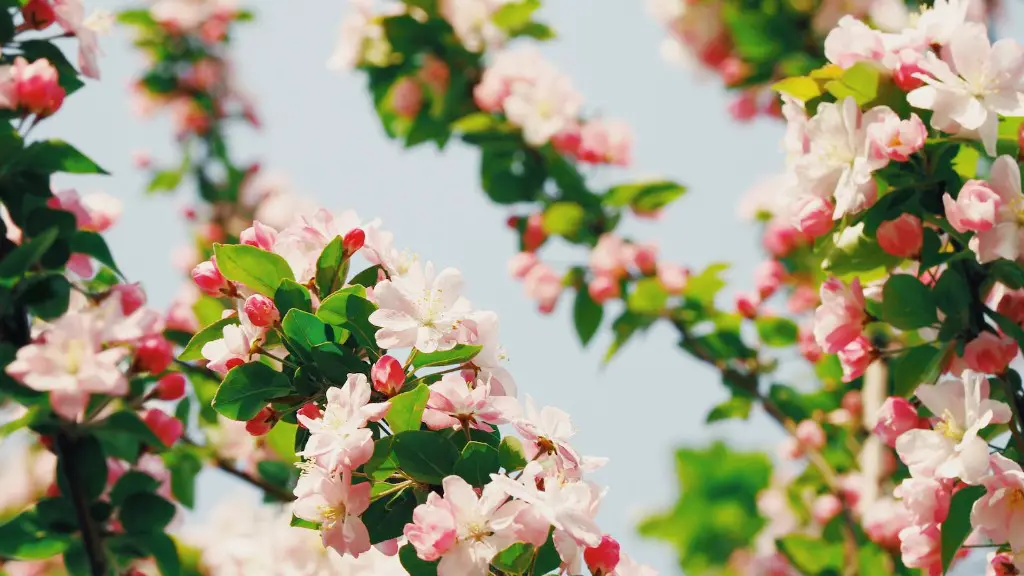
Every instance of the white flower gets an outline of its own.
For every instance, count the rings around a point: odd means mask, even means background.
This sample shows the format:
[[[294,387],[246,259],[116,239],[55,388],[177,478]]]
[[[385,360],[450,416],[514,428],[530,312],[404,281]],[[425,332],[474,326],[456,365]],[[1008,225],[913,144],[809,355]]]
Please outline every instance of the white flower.
[[[462,284],[461,274],[453,268],[447,268],[435,275],[432,262],[421,268],[417,262],[409,270],[408,275],[379,282],[374,290],[374,296],[379,308],[369,316],[369,321],[380,328],[376,334],[377,345],[385,348],[402,347],[414,347],[423,352],[432,352],[451,349],[456,345],[461,326],[471,312],[468,300],[461,296]]]

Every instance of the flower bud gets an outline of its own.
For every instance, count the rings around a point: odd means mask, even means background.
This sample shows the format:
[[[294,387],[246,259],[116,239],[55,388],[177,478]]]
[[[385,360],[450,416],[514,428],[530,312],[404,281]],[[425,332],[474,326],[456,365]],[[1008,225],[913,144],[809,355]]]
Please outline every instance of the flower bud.
[[[272,227],[265,225],[258,221],[254,221],[252,226],[242,231],[239,237],[241,244],[257,247],[268,251],[272,249],[276,240],[277,235],[277,231]]]
[[[896,257],[907,258],[917,255],[920,251],[923,241],[923,227],[920,219],[910,214],[903,214],[897,219],[884,222],[878,227],[876,235],[879,246],[886,252]]]
[[[177,400],[185,395],[186,379],[181,373],[175,372],[163,376],[158,382],[154,390],[154,396],[161,400],[170,401]]]
[[[843,372],[842,382],[850,382],[861,376],[875,357],[875,351],[868,340],[864,336],[859,336],[845,347],[837,353]]]
[[[817,497],[812,504],[811,510],[814,521],[820,525],[826,525],[828,522],[842,511],[842,503],[839,498],[832,494],[824,494]]]
[[[528,251],[534,251],[543,243],[547,236],[543,228],[543,216],[539,213],[534,213],[527,218],[525,227],[522,233],[522,241],[524,249]]]
[[[1018,347],[1015,341],[1007,336],[1000,336],[988,331],[981,333],[965,346],[963,359],[969,368],[975,371],[990,374],[1001,374],[1006,371],[1009,363],[1017,356]]]
[[[42,30],[48,27],[54,23],[56,19],[56,15],[54,9],[47,0],[31,0],[20,9],[25,22],[24,27],[33,30]]]
[[[824,431],[816,421],[808,419],[803,421],[798,424],[794,433],[797,440],[802,447],[817,450],[823,447],[826,441],[826,436]]]
[[[228,282],[220,272],[217,267],[215,257],[212,256],[210,260],[202,262],[192,269],[191,276],[195,284],[204,292],[209,295],[214,296],[220,295],[222,291],[228,287]]]
[[[509,272],[512,277],[518,279],[523,279],[526,275],[538,262],[537,256],[531,252],[519,252],[510,259],[508,265]]]
[[[833,228],[833,217],[834,207],[829,200],[813,196],[807,196],[797,201],[795,209],[795,225],[802,232],[813,238],[821,237]]]
[[[44,57],[30,63],[24,58],[18,55],[10,67],[9,74],[0,87],[0,92],[6,101],[5,106],[29,114],[35,114],[41,117],[49,116],[61,107],[66,93],[59,83],[59,76],[55,67]]]
[[[674,295],[682,294],[687,284],[689,273],[687,269],[677,265],[664,262],[657,263],[657,277],[660,283],[667,293]]]
[[[388,397],[396,395],[400,390],[404,384],[406,376],[401,364],[397,359],[389,355],[382,355],[374,364],[371,369],[371,377],[373,388],[382,394]]]
[[[302,416],[311,420],[316,420],[322,418],[322,412],[319,407],[315,402],[309,402],[297,411],[297,415]],[[302,419],[298,419],[298,425],[304,428],[306,427]]]
[[[601,304],[620,295],[620,287],[618,281],[611,277],[604,275],[598,275],[589,282],[587,289],[590,296],[596,303]]]
[[[748,91],[740,94],[731,101],[727,107],[728,111],[734,120],[741,122],[748,122],[755,118],[758,112],[758,107],[755,93]]]
[[[735,296],[735,305],[737,313],[746,318],[752,319],[757,317],[758,311],[759,300],[756,295],[747,293],[740,293]]]
[[[136,348],[135,357],[135,365],[139,370],[155,374],[163,372],[170,364],[173,358],[173,348],[171,343],[161,335],[156,334],[143,337]]]
[[[169,447],[173,445],[182,435],[184,430],[184,426],[180,420],[157,409],[148,409],[143,415],[143,420],[157,438],[165,445]]]
[[[908,431],[920,427],[921,420],[916,410],[909,401],[901,397],[888,397],[879,410],[873,432],[882,439],[887,446],[894,447],[898,437]]]
[[[263,328],[271,326],[280,319],[280,314],[276,306],[272,300],[266,296],[259,294],[250,295],[245,301],[244,306],[244,312],[251,323],[255,326]]]
[[[990,569],[988,572],[991,576],[1016,576],[1020,574],[1015,565],[1014,558],[1010,552],[999,552],[991,556],[989,563]]]
[[[651,245],[642,245],[638,244],[633,255],[634,263],[638,270],[645,275],[651,275],[656,272],[657,264],[656,260],[657,256],[657,250],[655,246]]]
[[[755,284],[761,299],[769,298],[777,290],[784,280],[786,276],[786,269],[781,263],[775,260],[768,260],[759,264],[755,271]]]
[[[423,92],[422,88],[418,82],[412,78],[408,77],[403,77],[393,85],[391,95],[391,108],[398,117],[408,119],[416,118],[423,104]]]
[[[365,233],[361,228],[356,228],[346,233],[343,239],[343,251],[346,257],[349,257],[362,248],[365,242]]]
[[[584,552],[584,560],[591,573],[595,576],[608,576],[614,571],[619,562],[620,556],[620,546],[618,542],[609,535],[604,535],[597,546],[586,548]]]
[[[258,414],[247,422],[245,427],[247,432],[253,436],[261,436],[267,434],[272,428],[274,423],[275,413],[271,407],[267,406],[262,409]]]
[[[143,289],[137,282],[133,284],[119,284],[112,287],[111,292],[112,296],[116,297],[120,300],[122,312],[126,316],[131,314],[140,308],[146,301],[146,295]]]
[[[955,229],[962,233],[970,231],[977,232],[984,232],[992,228],[995,223],[998,211],[1002,204],[1001,197],[983,180],[969,180],[962,187],[955,201],[948,193],[944,194],[943,199],[946,218]]]

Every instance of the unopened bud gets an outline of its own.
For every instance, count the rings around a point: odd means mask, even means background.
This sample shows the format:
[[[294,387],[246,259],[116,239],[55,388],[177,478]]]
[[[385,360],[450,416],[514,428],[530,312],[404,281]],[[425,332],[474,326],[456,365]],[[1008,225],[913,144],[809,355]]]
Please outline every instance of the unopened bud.
[[[403,370],[401,363],[395,358],[389,355],[383,355],[380,359],[375,362],[371,369],[371,379],[375,390],[388,397],[396,395],[404,384],[406,375]]]
[[[280,314],[272,299],[260,294],[255,294],[250,296],[245,300],[244,307],[244,311],[247,317],[252,324],[258,327],[267,327],[272,325],[280,319]]]

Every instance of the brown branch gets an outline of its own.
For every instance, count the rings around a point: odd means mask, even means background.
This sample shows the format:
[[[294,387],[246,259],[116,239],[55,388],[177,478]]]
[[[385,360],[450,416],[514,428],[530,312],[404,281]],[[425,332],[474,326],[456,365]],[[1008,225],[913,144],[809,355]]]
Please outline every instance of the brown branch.
[[[213,462],[219,469],[256,487],[262,489],[265,493],[282,502],[290,502],[296,499],[294,495],[286,490],[261,478],[238,469],[233,462],[217,454],[211,450],[211,458]],[[182,436],[181,440],[185,443],[197,447],[203,447],[187,436]]]
[[[90,573],[94,576],[107,576],[108,572],[107,558],[103,545],[101,536],[89,510],[89,502],[82,490],[82,482],[76,475],[77,466],[76,461],[78,457],[74,447],[74,442],[67,430],[61,430],[55,436],[55,446],[60,464],[57,469],[62,470],[69,492],[68,496],[73,505],[78,523],[89,565]]]

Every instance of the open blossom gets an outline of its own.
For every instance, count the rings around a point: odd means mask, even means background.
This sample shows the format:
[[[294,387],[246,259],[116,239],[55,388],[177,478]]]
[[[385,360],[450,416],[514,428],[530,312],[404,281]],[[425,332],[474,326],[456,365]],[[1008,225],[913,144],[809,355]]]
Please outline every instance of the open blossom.
[[[979,262],[984,263],[1001,258],[1016,260],[1021,256],[1024,243],[1024,228],[1021,224],[1021,215],[1024,211],[1024,197],[1021,192],[1021,178],[1019,166],[1015,159],[1007,155],[1002,155],[993,162],[987,187],[998,196],[998,200],[990,196],[977,181],[969,181],[960,192],[969,196],[961,203],[959,196],[956,203],[948,199],[948,193],[944,198],[947,217],[954,226],[958,225],[965,230],[973,230],[977,232],[968,245],[976,254]],[[995,209],[995,217],[990,219],[990,203]]]
[[[440,15],[451,24],[453,30],[466,49],[472,52],[480,52],[487,48],[493,48],[501,45],[507,38],[505,31],[494,21],[493,16],[503,5],[508,4],[510,0],[440,0],[438,8]]]
[[[24,58],[18,55],[12,65],[0,67],[0,107],[35,114],[41,117],[51,115],[61,107],[66,93],[60,85],[57,71],[45,57],[30,63]]]
[[[935,570],[940,568],[941,554],[940,528],[938,524],[932,524],[920,525],[912,524],[899,532],[900,548],[902,561],[907,567],[927,570],[931,574],[936,573]]]
[[[919,525],[944,522],[948,514],[952,493],[952,482],[948,480],[939,480],[931,478],[907,478],[894,490],[894,495],[901,500],[904,506],[910,514],[912,522]]]
[[[1001,336],[991,332],[985,331],[966,344],[964,351],[963,360],[969,369],[982,373],[995,374],[1001,374],[1006,371],[1009,364],[1018,355],[1018,346],[1015,340],[1005,335]]]
[[[824,52],[828,61],[845,69],[861,61],[880,61],[886,52],[883,34],[877,30],[873,29],[855,17],[847,15],[840,19],[837,25],[827,35],[824,42]]]
[[[955,200],[946,192],[943,197],[946,218],[955,229],[962,233],[970,231],[977,232],[985,232],[993,227],[997,218],[997,212],[1002,202],[1000,195],[991,188],[985,181],[977,180],[969,180],[964,184]]]
[[[311,216],[300,216],[296,223],[280,231],[274,240],[273,251],[284,258],[292,269],[297,282],[304,283],[315,277],[317,260],[325,247],[335,238],[339,236],[344,237],[351,231],[362,227],[358,215],[351,210],[335,215],[325,209],[319,209]]]
[[[603,163],[615,165],[626,166],[630,164],[633,137],[631,128],[625,122],[614,120],[591,120],[583,125],[580,131],[580,141],[577,153],[578,158],[584,162],[599,164]]]
[[[850,382],[863,375],[867,368],[875,357],[875,350],[868,340],[863,336],[859,336],[836,353],[837,354],[843,373],[842,380],[845,382]]]
[[[506,423],[518,413],[518,403],[514,398],[507,396],[490,396],[490,384],[485,381],[478,381],[473,388],[459,373],[445,374],[440,381],[430,386],[430,395],[422,419],[431,429],[438,430],[453,427],[457,429],[464,426],[489,432],[493,430],[492,426]]]
[[[461,296],[462,284],[461,274],[453,268],[447,268],[435,275],[433,265],[429,262],[424,268],[416,264],[411,267],[407,275],[378,283],[373,293],[379,309],[370,314],[369,321],[380,328],[376,334],[377,345],[385,348],[402,347],[414,347],[423,352],[432,352],[451,349],[456,345],[462,323],[467,319],[470,309],[469,301]]]
[[[470,322],[466,324],[470,329],[466,344],[482,346],[482,348],[472,360],[472,365],[478,369],[478,378],[483,381],[488,382],[490,386],[490,394],[516,397],[517,387],[514,378],[504,365],[507,358],[504,347],[500,343],[498,327],[498,315],[491,311],[476,311],[471,314]]]
[[[977,134],[989,155],[995,156],[998,133],[998,119],[1000,115],[1012,117],[1024,115],[1024,96],[1021,92],[1019,82],[1024,69],[1024,49],[1013,39],[1004,39],[991,44],[985,25],[967,22],[953,33],[948,46],[951,58],[948,63],[929,51],[920,65],[930,75],[922,78],[926,84],[907,94],[908,102],[915,107],[934,111],[931,126],[949,132],[965,131]]]
[[[815,311],[814,322],[814,333],[817,343],[828,353],[837,353],[853,342],[861,335],[866,318],[864,294],[858,279],[854,279],[850,286],[846,286],[842,281],[836,278],[831,278],[822,284],[820,292],[821,304]]]
[[[982,483],[986,489],[986,493],[974,503],[971,513],[971,524],[993,543],[1008,542],[1013,550],[1018,551],[1024,550],[1024,473],[1017,463],[999,454],[994,454],[990,457],[993,474],[983,479]]]
[[[524,289],[529,297],[537,301],[541,313],[549,313],[553,310],[557,300],[564,288],[562,277],[547,265],[543,263],[538,263],[525,275],[523,283]]]
[[[895,449],[914,477],[958,478],[970,484],[977,484],[989,469],[987,442],[977,434],[988,425],[1008,422],[1011,415],[1007,404],[988,399],[988,381],[983,374],[965,371],[961,380],[949,380],[935,385],[921,384],[915,394],[938,419],[931,430],[917,429],[907,431],[897,439]]]
[[[894,447],[898,437],[909,430],[921,427],[921,419],[912,404],[902,397],[888,397],[879,410],[873,432],[880,437],[887,446]]]
[[[911,214],[903,214],[896,219],[887,221],[880,224],[877,230],[876,236],[879,246],[886,252],[894,256],[905,258],[917,255],[920,251],[923,241],[923,227],[920,219]]]
[[[305,470],[298,480],[294,492],[297,498],[292,511],[297,517],[320,524],[323,545],[340,553],[357,557],[371,548],[369,533],[360,516],[368,507],[370,502],[371,483],[352,484],[352,471],[347,469],[338,474],[329,472],[315,465]]]
[[[907,161],[912,154],[923,148],[927,135],[927,130],[920,118],[915,113],[907,120],[901,119],[898,115],[887,108],[879,107],[880,115],[867,129],[867,138],[869,139],[872,152],[877,156],[901,162]]]
[[[204,344],[201,350],[202,356],[209,361],[208,367],[216,372],[225,373],[234,367],[251,361],[259,356],[252,351],[253,338],[239,325],[229,324],[223,328],[222,338]]]
[[[369,403],[372,388],[363,374],[350,374],[343,388],[332,387],[326,392],[327,402],[323,415],[315,420],[302,415],[297,416],[300,423],[310,431],[310,437],[300,456],[315,459],[318,464],[331,470],[340,465],[351,470],[366,462],[373,453],[372,432],[366,428],[367,423],[383,418],[390,406],[390,402],[378,403]]]
[[[513,425],[525,441],[523,447],[527,458],[532,461],[543,455],[553,456],[560,469],[576,469],[581,463],[582,459],[568,441],[575,433],[575,428],[571,421],[569,414],[555,407],[545,406],[538,410],[532,398],[528,396],[525,403],[523,416],[513,421]]]
[[[67,419],[76,420],[85,409],[90,393],[124,396],[128,391],[128,383],[123,372],[122,362],[130,352],[124,347],[103,348],[107,328],[101,318],[87,312],[69,312],[52,324],[44,333],[41,340],[18,349],[15,360],[7,366],[7,373],[30,389],[50,393],[51,403],[58,414]]]
[[[493,556],[516,541],[514,518],[520,507],[506,503],[508,496],[494,483],[486,484],[479,496],[467,482],[458,476],[448,476],[442,480],[443,498],[437,498],[433,493],[426,503],[414,509],[414,522],[406,525],[404,532],[423,560],[440,558],[438,576],[485,576]]]

